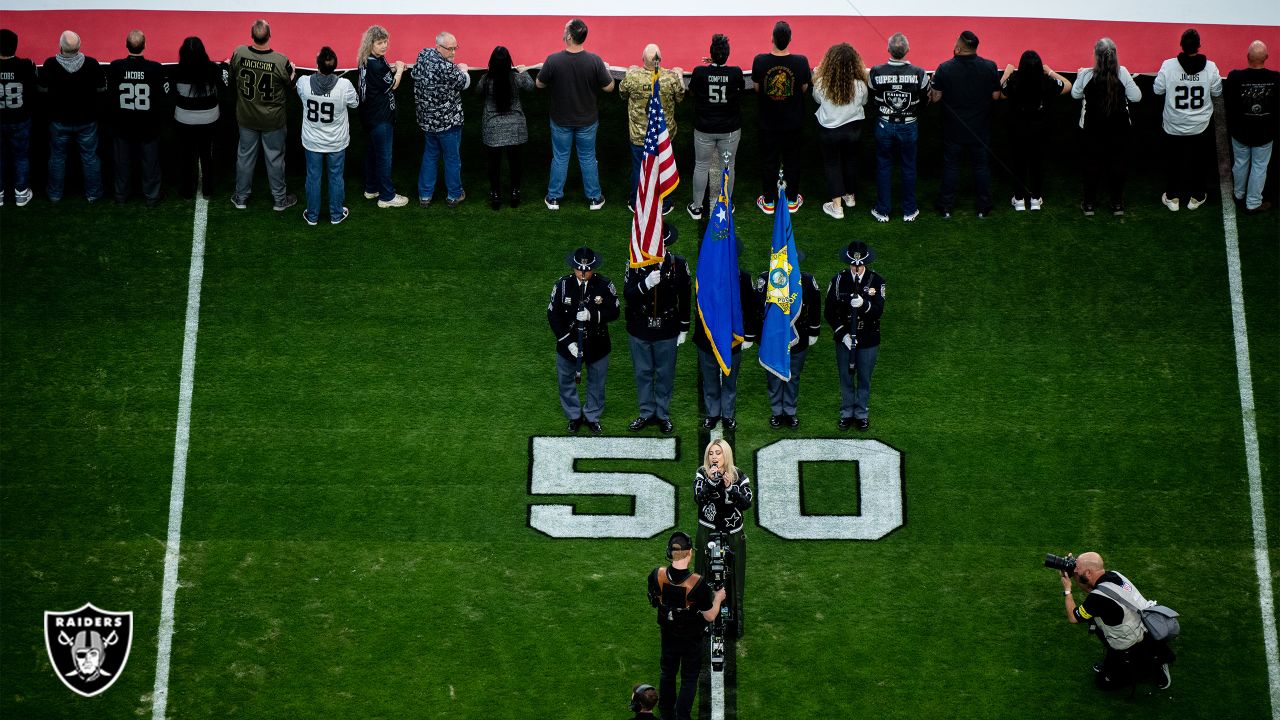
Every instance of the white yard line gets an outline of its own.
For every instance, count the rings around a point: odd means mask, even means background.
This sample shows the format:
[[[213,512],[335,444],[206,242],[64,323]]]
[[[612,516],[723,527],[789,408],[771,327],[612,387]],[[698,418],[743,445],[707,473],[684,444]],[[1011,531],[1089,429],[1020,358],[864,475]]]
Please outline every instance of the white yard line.
[[[163,720],[166,715],[174,620],[174,611],[178,580],[182,521],[190,427],[190,420],[198,329],[208,207],[201,188],[197,186],[196,194],[192,245],[180,382],[180,391],[173,464],[167,540],[165,557],[156,669],[153,696],[152,720]]]
[[[1225,123],[1218,122],[1217,143],[1220,171],[1220,184],[1229,285],[1248,480],[1254,545],[1255,568],[1259,583],[1259,598],[1270,691],[1272,720],[1280,720],[1280,653],[1277,649],[1277,635],[1274,600],[1260,468],[1259,449],[1246,322],[1235,206],[1230,168],[1230,144],[1226,137]],[[1214,109],[1219,119],[1225,117],[1220,100]]]
[[[712,670],[710,674],[711,710],[711,720],[724,720],[725,716],[725,687],[724,672]],[[731,660],[726,657],[726,663]]]

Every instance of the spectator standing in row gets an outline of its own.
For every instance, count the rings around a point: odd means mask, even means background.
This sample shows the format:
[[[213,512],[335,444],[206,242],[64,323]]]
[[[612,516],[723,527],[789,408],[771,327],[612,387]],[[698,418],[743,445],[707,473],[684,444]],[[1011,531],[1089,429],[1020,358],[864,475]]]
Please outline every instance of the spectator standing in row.
[[[669,137],[674,141],[677,130],[675,119],[675,105],[682,100],[685,94],[682,69],[678,67],[668,70],[661,69],[661,51],[657,44],[648,44],[642,52],[642,66],[630,66],[618,87],[618,93],[627,104],[629,136],[632,160],[630,193],[627,204],[633,211],[639,186],[639,175],[644,152],[644,143],[648,127],[648,109],[656,74],[659,86],[659,98],[667,123]],[[673,206],[672,198],[663,198],[663,215],[669,213]]]
[[[307,205],[303,215],[308,225],[316,225],[320,215],[320,207],[322,174],[327,172],[329,193],[329,216],[331,224],[337,225],[347,218],[349,211],[344,205],[345,195],[344,169],[346,148],[350,139],[348,109],[357,107],[359,99],[355,89],[350,81],[335,74],[337,63],[336,53],[326,45],[319,52],[316,59],[318,72],[298,79],[296,88],[303,107],[303,119],[301,137],[306,159],[306,187]]]
[[[1124,216],[1123,192],[1127,171],[1127,158],[1132,124],[1128,106],[1141,100],[1141,92],[1127,69],[1118,63],[1117,47],[1112,39],[1105,37],[1097,41],[1094,48],[1095,64],[1092,68],[1080,68],[1070,95],[1075,99],[1083,100],[1079,124],[1083,132],[1083,148],[1084,161],[1082,210],[1085,216],[1094,216],[1098,186],[1105,179],[1108,185],[1110,208],[1115,216]]]
[[[502,155],[506,155],[509,172],[509,203],[512,208],[518,207],[521,201],[521,186],[523,171],[523,148],[528,140],[527,124],[519,94],[534,90],[534,81],[523,65],[514,67],[509,50],[503,46],[496,46],[491,54],[486,75],[481,78],[478,87],[483,103],[482,126],[482,141],[486,148],[490,188],[489,199],[491,208],[496,211],[502,206],[501,183]]]
[[[1164,155],[1167,169],[1166,189],[1161,201],[1171,211],[1178,211],[1182,200],[1188,210],[1195,210],[1209,200],[1205,181],[1206,167],[1213,152],[1213,138],[1208,132],[1208,125],[1213,113],[1212,98],[1222,95],[1222,80],[1216,65],[1200,53],[1200,35],[1193,27],[1183,32],[1180,41],[1182,52],[1164,62],[1155,78],[1152,90],[1154,94],[1165,96],[1162,127],[1165,137]]]
[[[462,185],[460,149],[463,116],[460,93],[471,85],[467,64],[455,64],[453,60],[458,48],[457,40],[451,33],[442,32],[435,37],[435,46],[421,50],[411,73],[413,80],[418,124],[424,133],[424,149],[418,183],[419,204],[424,208],[430,205],[437,178],[437,163],[443,160],[447,206],[453,209],[465,200],[465,191]]]
[[[1043,204],[1044,160],[1050,146],[1050,109],[1055,98],[1070,92],[1071,82],[1044,65],[1036,50],[1025,50],[1016,70],[1013,65],[1007,65],[1001,78],[1001,96],[1010,100],[1009,129],[1014,149],[1012,155],[1014,190],[1011,203],[1015,211],[1040,210]]]
[[[127,57],[113,61],[107,69],[108,91],[116,97],[111,104],[114,118],[114,180],[115,202],[120,205],[126,202],[130,189],[134,156],[140,157],[142,189],[147,207],[153,207],[160,199],[161,185],[160,136],[167,110],[169,83],[162,65],[143,56],[145,45],[145,34],[136,29],[129,32],[126,39]]]
[[[600,210],[605,202],[600,184],[596,151],[596,138],[598,127],[597,92],[611,92],[617,87],[602,59],[583,48],[589,31],[585,22],[575,17],[566,24],[563,38],[565,49],[547,57],[536,81],[536,87],[550,89],[550,121],[552,157],[547,194],[543,202],[549,210],[558,210],[564,193],[570,152],[576,148],[585,191],[590,210]]]
[[[50,121],[50,154],[48,164],[48,195],[50,202],[59,202],[63,196],[65,181],[67,146],[73,141],[78,148],[83,169],[86,198],[91,204],[101,198],[103,193],[100,162],[98,155],[97,95],[106,89],[104,72],[97,60],[82,53],[80,36],[69,30],[60,34],[59,54],[46,60],[38,75],[41,90],[48,93],[48,110]]]
[[[387,62],[386,56],[389,46],[389,33],[381,25],[372,25],[364,32],[357,55],[360,113],[367,137],[364,165],[364,197],[369,200],[376,199],[378,208],[402,207],[408,204],[408,197],[396,193],[391,178],[392,156],[396,111],[395,91],[400,85],[405,68],[404,61]]]
[[[865,67],[859,52],[847,43],[840,43],[830,47],[814,73],[812,93],[818,108],[816,115],[829,201],[823,204],[823,211],[834,219],[844,218],[843,207],[854,208],[857,161],[857,145],[861,136],[865,107],[868,97]]]
[[[252,44],[235,48],[230,60],[230,68],[236,91],[236,113],[239,130],[235,189],[231,203],[238,209],[245,209],[252,190],[252,181],[260,146],[262,150],[275,211],[283,211],[297,204],[297,197],[287,192],[285,169],[285,157],[287,132],[286,95],[296,73],[287,56],[270,49],[271,29],[266,20],[258,19],[251,27]]]
[[[943,168],[937,208],[943,219],[949,219],[954,209],[961,156],[968,154],[972,167],[976,210],[979,218],[986,218],[993,210],[988,152],[990,137],[990,113],[992,101],[1000,96],[999,75],[994,62],[976,55],[980,40],[973,32],[966,30],[957,39],[953,52],[953,58],[942,63],[935,72],[932,85],[931,100],[942,103],[943,127]]]
[[[736,154],[741,137],[741,121],[740,100],[745,88],[745,79],[740,67],[727,65],[730,52],[729,38],[722,34],[717,34],[712,37],[707,65],[696,67],[691,74],[688,90],[694,101],[694,144],[695,161],[693,181],[693,200],[686,210],[695,221],[703,219],[703,208],[713,204],[721,191],[722,167],[729,167],[728,186],[723,193],[731,199],[735,175]]]
[[[913,222],[919,215],[916,193],[918,139],[919,135],[918,107],[928,96],[931,82],[925,70],[905,60],[910,44],[903,33],[896,33],[888,39],[889,61],[872,68],[869,73],[869,84],[879,115],[875,132],[877,152],[877,201],[870,214],[879,222],[888,222],[892,206],[892,176],[894,163],[900,165],[903,196],[902,205],[904,222]]]
[[[192,36],[185,39],[179,49],[179,61],[172,74],[170,90],[174,111],[179,170],[179,192],[185,198],[194,198],[198,172],[204,198],[210,196],[215,183],[214,163],[212,153],[215,128],[220,117],[219,92],[226,87],[225,72],[211,61],[200,38]]]
[[[32,59],[17,57],[18,35],[9,29],[0,29],[0,84],[4,89],[4,98],[0,106],[0,207],[4,204],[8,190],[12,187],[14,200],[19,207],[26,205],[34,197],[29,182],[29,143],[32,124],[32,105],[37,88],[36,69]]]
[[[1225,83],[1228,130],[1231,138],[1233,157],[1233,194],[1237,203],[1243,203],[1246,213],[1264,212],[1271,208],[1271,203],[1262,199],[1269,163],[1277,134],[1277,119],[1280,114],[1280,74],[1265,67],[1268,56],[1267,46],[1262,41],[1254,41],[1248,48],[1246,69],[1231,70]]]
[[[757,55],[752,64],[752,76],[759,101],[759,141],[762,173],[762,193],[757,199],[757,206],[767,215],[773,214],[777,198],[779,166],[786,183],[789,209],[793,214],[803,205],[803,197],[799,192],[801,136],[804,124],[804,97],[813,82],[809,62],[805,56],[792,54],[788,50],[792,37],[792,31],[788,23],[780,20],[775,24],[772,37],[773,47],[770,52]]]

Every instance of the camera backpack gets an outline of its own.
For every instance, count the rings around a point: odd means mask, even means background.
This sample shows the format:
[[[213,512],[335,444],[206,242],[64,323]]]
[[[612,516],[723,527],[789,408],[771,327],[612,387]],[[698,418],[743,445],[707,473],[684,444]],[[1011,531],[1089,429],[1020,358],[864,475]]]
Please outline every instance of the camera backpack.
[[[1174,639],[1180,634],[1179,613],[1166,606],[1157,604],[1153,601],[1145,608],[1137,608],[1112,588],[1107,587],[1107,583],[1100,583],[1095,589],[1138,614],[1148,636],[1157,641],[1166,641]]]

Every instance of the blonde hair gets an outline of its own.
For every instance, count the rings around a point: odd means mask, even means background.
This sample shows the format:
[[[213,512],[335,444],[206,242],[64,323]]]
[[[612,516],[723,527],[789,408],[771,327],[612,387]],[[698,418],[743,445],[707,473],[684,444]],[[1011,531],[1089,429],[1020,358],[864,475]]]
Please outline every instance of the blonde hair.
[[[384,40],[389,40],[389,34],[383,26],[377,25],[372,25],[365,32],[362,38],[357,54],[357,62],[359,67],[365,67],[368,58],[372,53],[372,46],[377,42]]]
[[[704,469],[710,467],[709,454],[712,446],[719,446],[723,454],[726,469],[724,474],[734,482],[738,481],[738,474],[734,459],[732,447],[720,437],[709,442],[704,452],[703,465]]]

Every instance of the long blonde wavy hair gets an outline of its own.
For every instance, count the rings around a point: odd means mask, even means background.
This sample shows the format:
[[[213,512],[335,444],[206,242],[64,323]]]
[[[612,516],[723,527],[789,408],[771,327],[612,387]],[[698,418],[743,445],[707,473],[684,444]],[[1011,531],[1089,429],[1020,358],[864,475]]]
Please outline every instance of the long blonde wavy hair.
[[[389,40],[389,34],[383,26],[377,25],[372,25],[365,32],[362,38],[357,54],[358,67],[365,67],[368,58],[372,53],[372,46],[377,42],[384,40]]]
[[[725,467],[725,476],[733,482],[737,482],[738,478],[738,473],[734,460],[733,451],[730,445],[724,439],[718,438],[711,441],[707,446],[704,452],[703,469],[709,469],[710,465],[709,455],[710,449],[714,446],[719,446],[723,454]]]

